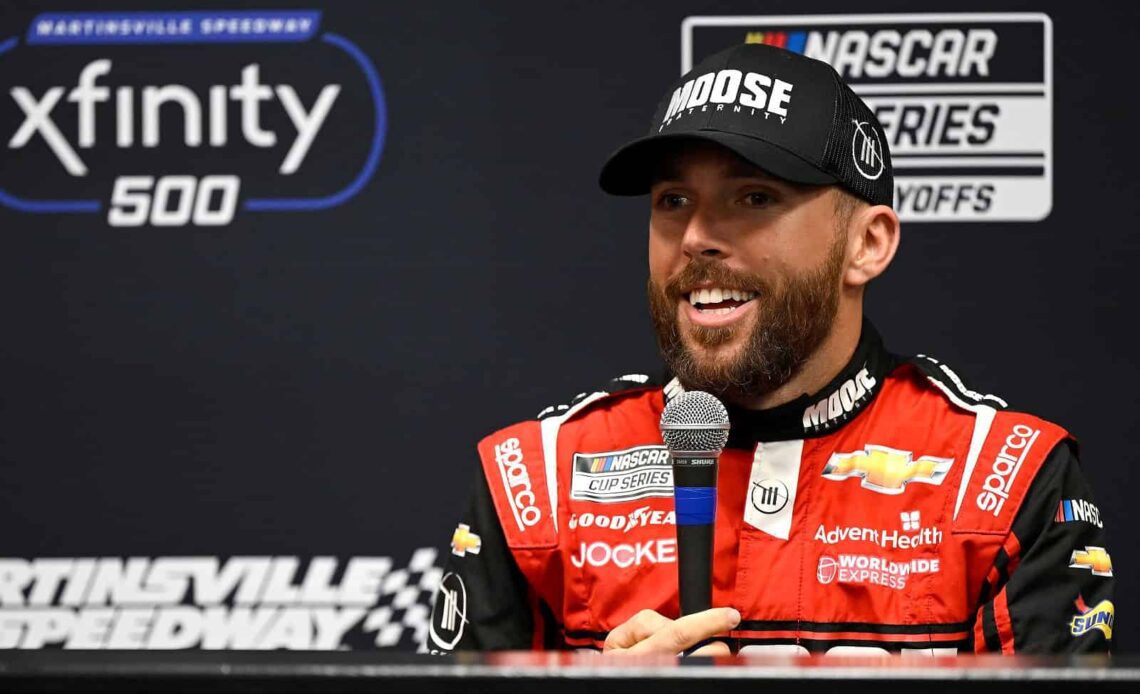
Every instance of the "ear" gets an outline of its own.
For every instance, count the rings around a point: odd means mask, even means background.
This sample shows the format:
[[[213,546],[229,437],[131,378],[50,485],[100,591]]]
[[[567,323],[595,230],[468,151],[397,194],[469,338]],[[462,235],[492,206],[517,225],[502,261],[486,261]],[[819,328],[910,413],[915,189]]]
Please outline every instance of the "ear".
[[[863,286],[884,272],[894,257],[900,241],[900,224],[897,214],[891,207],[884,205],[873,205],[858,209],[851,215],[848,227],[849,261],[844,276],[845,283],[854,286]]]

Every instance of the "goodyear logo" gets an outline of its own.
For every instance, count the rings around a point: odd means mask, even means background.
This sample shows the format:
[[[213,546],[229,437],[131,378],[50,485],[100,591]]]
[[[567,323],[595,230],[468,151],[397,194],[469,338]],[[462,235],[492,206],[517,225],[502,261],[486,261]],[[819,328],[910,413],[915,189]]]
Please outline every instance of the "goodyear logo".
[[[1086,605],[1082,597],[1078,596],[1076,603],[1078,613],[1071,618],[1070,625],[1071,636],[1078,637],[1095,630],[1101,631],[1107,640],[1111,640],[1114,622],[1114,604],[1108,600],[1103,600],[1091,608]]]
[[[874,445],[866,445],[863,451],[833,454],[823,471],[823,477],[836,481],[857,478],[861,479],[861,487],[877,492],[894,495],[901,494],[906,486],[912,482],[940,485],[953,464],[953,459],[925,456],[914,459],[911,452]]]
[[[895,178],[895,207],[903,221],[1038,221],[1049,215],[1052,202],[1052,22],[1046,14],[961,13],[957,14],[898,14],[706,17],[689,17],[682,23],[682,57],[683,71],[725,46],[740,42],[769,44],[829,63],[874,111],[887,136]]]
[[[453,554],[457,556],[463,557],[469,552],[472,554],[479,554],[482,542],[479,535],[471,532],[469,525],[461,523],[457,527],[453,534],[450,545]]]
[[[1071,555],[1069,568],[1073,568],[1089,570],[1093,575],[1105,577],[1113,577],[1111,557],[1104,548],[1098,547],[1086,546],[1084,550],[1074,550]]]

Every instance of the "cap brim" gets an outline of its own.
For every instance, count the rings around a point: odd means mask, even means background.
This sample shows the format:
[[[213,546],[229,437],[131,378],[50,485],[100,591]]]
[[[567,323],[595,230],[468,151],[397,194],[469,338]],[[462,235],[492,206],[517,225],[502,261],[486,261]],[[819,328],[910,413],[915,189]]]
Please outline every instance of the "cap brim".
[[[609,194],[630,196],[648,193],[652,185],[657,167],[664,150],[686,140],[712,142],[723,146],[749,162],[778,178],[797,183],[825,185],[837,182],[837,179],[799,156],[766,141],[738,134],[714,130],[698,130],[649,136],[628,143],[613,153],[603,167],[599,179],[600,187]]]

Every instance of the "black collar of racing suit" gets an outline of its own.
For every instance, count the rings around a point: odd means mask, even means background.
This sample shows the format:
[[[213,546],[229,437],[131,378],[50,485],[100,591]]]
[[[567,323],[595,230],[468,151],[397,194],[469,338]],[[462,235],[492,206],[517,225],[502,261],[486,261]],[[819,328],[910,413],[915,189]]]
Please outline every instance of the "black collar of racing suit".
[[[752,449],[759,440],[764,442],[820,437],[840,428],[871,403],[878,393],[886,376],[900,363],[900,359],[886,351],[879,334],[869,320],[863,319],[859,341],[851,359],[827,386],[813,394],[805,394],[789,402],[771,409],[752,410],[727,403],[731,427],[727,447]],[[667,399],[679,392],[666,387]]]

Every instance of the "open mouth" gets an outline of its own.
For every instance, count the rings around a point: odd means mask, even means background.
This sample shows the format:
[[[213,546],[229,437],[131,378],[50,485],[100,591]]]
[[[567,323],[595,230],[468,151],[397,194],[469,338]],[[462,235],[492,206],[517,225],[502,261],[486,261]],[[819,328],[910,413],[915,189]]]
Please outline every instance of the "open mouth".
[[[751,291],[714,287],[692,290],[688,295],[689,302],[699,313],[709,315],[729,315],[757,297],[757,293]]]

